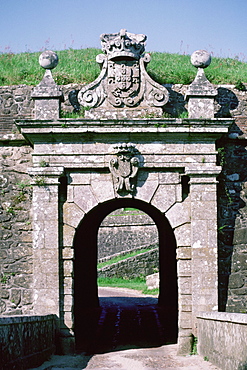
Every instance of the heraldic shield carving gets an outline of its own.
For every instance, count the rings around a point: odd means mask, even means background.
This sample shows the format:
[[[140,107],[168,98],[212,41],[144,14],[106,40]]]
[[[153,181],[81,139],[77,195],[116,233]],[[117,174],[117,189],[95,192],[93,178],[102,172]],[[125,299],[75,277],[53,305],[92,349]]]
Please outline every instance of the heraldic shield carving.
[[[135,190],[135,184],[130,182],[136,177],[138,171],[139,165],[139,159],[135,155],[135,148],[134,144],[128,143],[129,144],[124,143],[118,144],[113,147],[115,153],[115,157],[110,160],[109,165],[110,170],[112,174],[116,181],[116,191],[121,194],[125,192],[129,193],[133,193]]]
[[[169,98],[168,92],[166,88],[152,80],[146,71],[146,66],[150,59],[150,54],[144,54],[145,46],[146,36],[141,34],[133,34],[122,29],[119,33],[101,35],[102,50],[104,53],[97,56],[96,60],[101,66],[101,73],[95,81],[81,89],[78,94],[78,100],[81,105],[91,108],[85,114],[86,118],[126,118],[139,117],[151,113],[161,117],[162,113],[162,108],[167,102]]]

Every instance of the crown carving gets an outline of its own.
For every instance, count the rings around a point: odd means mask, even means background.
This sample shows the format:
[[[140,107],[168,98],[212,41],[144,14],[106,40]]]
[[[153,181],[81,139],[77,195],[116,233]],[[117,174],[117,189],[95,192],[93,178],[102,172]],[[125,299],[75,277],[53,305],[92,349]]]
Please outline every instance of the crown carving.
[[[138,60],[145,51],[145,42],[147,38],[146,35],[140,34],[135,34],[127,32],[127,30],[123,29],[119,33],[105,34],[101,34],[100,38],[102,46],[102,50],[108,57],[108,59],[112,59],[122,57],[127,57],[132,58]]]
[[[129,143],[118,143],[112,146],[112,152],[116,153],[117,154],[134,154],[136,152],[136,148],[135,144]]]

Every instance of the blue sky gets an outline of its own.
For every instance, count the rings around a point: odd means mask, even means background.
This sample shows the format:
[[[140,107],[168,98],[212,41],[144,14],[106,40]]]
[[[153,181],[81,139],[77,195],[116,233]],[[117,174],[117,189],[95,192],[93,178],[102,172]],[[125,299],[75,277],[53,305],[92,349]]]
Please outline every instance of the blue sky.
[[[99,37],[101,33],[115,33],[124,28],[133,33],[142,33],[148,36],[146,51],[155,51],[186,54],[190,54],[194,51],[200,49],[206,49],[215,56],[238,58],[247,61],[247,0],[131,0],[17,0],[0,0],[1,9],[0,22],[0,52],[10,52],[41,51],[45,49],[59,50],[69,48],[101,47]]]

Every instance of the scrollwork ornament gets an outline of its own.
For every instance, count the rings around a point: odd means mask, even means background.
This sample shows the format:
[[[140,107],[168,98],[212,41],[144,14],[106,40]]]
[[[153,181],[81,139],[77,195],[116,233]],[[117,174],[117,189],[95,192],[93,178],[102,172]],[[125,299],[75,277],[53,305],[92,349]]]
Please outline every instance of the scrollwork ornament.
[[[89,90],[84,93],[81,98],[81,101],[85,107],[86,106],[93,107],[97,105],[99,98],[97,91],[95,91]]]
[[[154,89],[150,91],[149,99],[150,101],[153,106],[162,106],[164,105],[166,101],[166,97],[164,93],[163,92],[158,90],[159,89]]]

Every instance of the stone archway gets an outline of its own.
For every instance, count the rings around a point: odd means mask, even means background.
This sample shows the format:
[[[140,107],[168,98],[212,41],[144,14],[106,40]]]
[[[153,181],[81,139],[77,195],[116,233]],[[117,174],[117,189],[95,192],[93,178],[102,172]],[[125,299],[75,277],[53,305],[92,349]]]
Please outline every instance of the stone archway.
[[[97,235],[99,227],[103,219],[111,212],[116,209],[124,207],[134,207],[143,211],[149,215],[154,221],[158,229],[159,241],[159,259],[160,283],[159,306],[162,307],[162,314],[169,318],[169,325],[172,329],[171,337],[176,338],[177,334],[178,310],[177,268],[176,257],[176,240],[172,229],[166,217],[155,207],[145,202],[134,199],[114,199],[98,205],[85,215],[78,228],[75,235],[74,242],[75,255],[74,262],[74,327],[76,343],[80,347],[82,342],[92,333],[92,326],[96,326],[100,311],[97,284]]]

